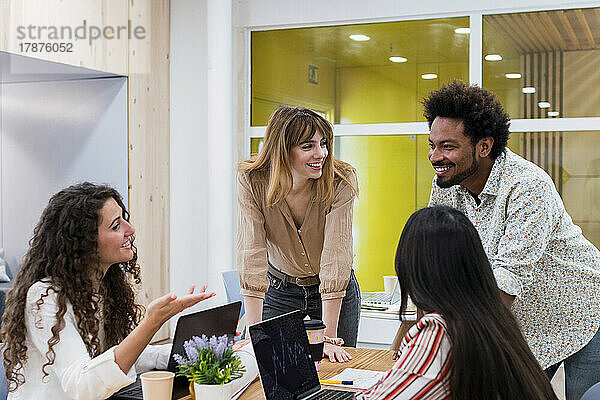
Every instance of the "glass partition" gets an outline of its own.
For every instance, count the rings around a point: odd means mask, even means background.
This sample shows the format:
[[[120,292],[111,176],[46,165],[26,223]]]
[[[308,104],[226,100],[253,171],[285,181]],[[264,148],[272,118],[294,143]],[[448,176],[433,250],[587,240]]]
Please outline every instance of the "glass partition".
[[[469,17],[261,31],[251,32],[251,126],[265,126],[272,112],[280,105],[302,106],[313,109],[335,124],[344,124],[343,135],[335,137],[335,156],[355,166],[359,174],[360,194],[355,207],[354,227],[355,269],[363,291],[383,290],[382,275],[394,274],[394,251],[405,222],[412,212],[427,205],[434,173],[427,157],[429,147],[426,134],[406,135],[404,127],[392,128],[396,134],[365,135],[363,128],[351,124],[416,122],[423,121],[421,100],[431,91],[454,79],[469,81]],[[513,119],[600,116],[600,8],[483,15],[482,86],[495,93]],[[600,142],[600,131],[589,122],[588,132],[544,132],[512,133],[508,146],[515,152],[541,166],[552,177],[569,213],[588,239],[600,248],[600,157],[596,155]],[[261,138],[252,138],[251,153],[256,155],[261,147]]]
[[[576,9],[493,15],[484,15],[483,20],[483,87],[494,92],[500,99],[512,118],[582,117],[599,116],[600,92],[600,14],[600,8]]]
[[[355,205],[353,230],[355,259],[354,266],[362,290],[372,291],[383,290],[382,275],[394,275],[394,254],[400,234],[408,217],[416,210],[427,206],[434,173],[427,157],[429,149],[427,134],[415,135],[373,135],[339,136],[335,138],[334,149],[336,157],[352,164],[356,169],[359,177],[360,193]],[[512,133],[508,145],[511,150],[543,168],[552,178],[574,223],[581,227],[586,238],[600,248],[600,159],[596,149],[600,148],[600,131],[583,132],[542,132]],[[258,153],[262,139],[253,137],[251,144],[253,155]]]
[[[588,131],[586,132],[542,132],[512,133],[509,145],[513,151],[541,167],[551,176],[568,212],[572,218],[574,223],[581,228],[585,237],[593,243],[596,247],[600,248],[600,157],[597,150],[600,146],[600,131]]]
[[[262,31],[251,32],[252,66],[251,89],[251,125],[256,126],[266,125],[270,114],[281,104],[307,107],[319,112],[335,124],[423,121],[420,100],[432,90],[454,79],[468,80],[469,17],[439,19]]]

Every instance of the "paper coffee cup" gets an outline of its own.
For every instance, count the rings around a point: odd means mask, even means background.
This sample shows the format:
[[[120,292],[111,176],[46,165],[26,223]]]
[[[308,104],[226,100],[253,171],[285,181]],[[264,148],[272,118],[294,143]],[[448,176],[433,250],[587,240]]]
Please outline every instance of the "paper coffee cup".
[[[142,386],[143,400],[170,400],[172,397],[172,392],[173,382],[175,374],[173,372],[165,371],[150,371],[140,375]]]
[[[385,293],[389,295],[393,293],[396,283],[398,280],[397,276],[393,275],[391,276],[383,276],[384,284],[384,289]]]
[[[315,366],[318,372],[320,370],[320,366],[323,354],[324,340],[324,335],[325,325],[322,320],[304,320],[304,324],[306,329],[307,334],[311,353],[311,359],[315,362]]]

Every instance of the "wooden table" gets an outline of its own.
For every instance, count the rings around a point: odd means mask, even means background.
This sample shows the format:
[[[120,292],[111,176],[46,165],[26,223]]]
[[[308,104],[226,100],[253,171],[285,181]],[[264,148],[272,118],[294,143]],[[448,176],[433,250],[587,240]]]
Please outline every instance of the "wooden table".
[[[344,363],[333,363],[328,361],[328,359],[324,359],[321,364],[321,368],[318,374],[320,379],[326,379],[334,376],[347,368],[355,368],[382,371],[387,371],[393,366],[394,360],[392,359],[393,351],[389,350],[384,350],[357,348],[345,348],[346,351],[353,357],[351,361]],[[260,380],[257,378],[242,394],[238,400],[265,400],[265,398]],[[191,396],[187,395],[179,400],[191,400]]]
[[[325,359],[322,361],[321,368],[318,374],[320,379],[326,379],[332,377],[347,368],[356,368],[383,371],[389,370],[394,365],[394,360],[392,359],[393,351],[389,350],[382,350],[355,348],[345,348],[353,358],[350,362],[342,363],[332,363]],[[260,380],[256,379],[245,391],[239,398],[241,400],[264,400],[265,398]]]

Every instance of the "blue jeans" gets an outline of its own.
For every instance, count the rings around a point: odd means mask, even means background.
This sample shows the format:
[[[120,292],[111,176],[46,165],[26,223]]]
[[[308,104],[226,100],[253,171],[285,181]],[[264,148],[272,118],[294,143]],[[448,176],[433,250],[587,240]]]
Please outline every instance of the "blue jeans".
[[[565,373],[565,386],[566,400],[579,400],[587,390],[596,383],[600,381],[600,328],[589,343],[577,352],[563,360]],[[550,380],[552,379],[561,363],[560,362],[544,370]]]
[[[270,285],[264,299],[262,316],[263,320],[296,310],[300,310],[312,319],[322,319],[322,307],[321,296],[319,292],[319,285],[305,286],[301,286],[291,283],[286,284],[280,279],[275,277],[269,273],[267,273]],[[358,328],[360,316],[360,289],[353,270],[352,270],[349,283],[346,289],[346,294],[342,302],[339,318],[337,336],[343,338],[346,346],[355,347],[357,342]]]

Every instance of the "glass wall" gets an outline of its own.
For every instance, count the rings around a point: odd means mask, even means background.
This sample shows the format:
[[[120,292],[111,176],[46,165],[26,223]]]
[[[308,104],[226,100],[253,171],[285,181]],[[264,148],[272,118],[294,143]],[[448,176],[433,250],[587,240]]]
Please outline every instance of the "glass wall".
[[[335,155],[356,167],[359,177],[360,195],[356,204],[354,225],[355,267],[362,290],[383,290],[382,275],[394,274],[394,250],[406,220],[412,212],[427,205],[434,173],[427,157],[428,149],[427,134],[415,134],[426,130],[409,123],[423,121],[421,100],[431,91],[454,79],[469,81],[469,17],[262,31],[251,32],[251,126],[265,126],[274,109],[283,104],[309,107],[336,124]],[[600,8],[589,8],[483,16],[482,55],[482,87],[495,93],[513,119],[532,119],[526,125],[538,118],[598,117],[600,111]],[[539,165],[552,177],[569,213],[590,241],[600,248],[600,157],[596,155],[600,142],[600,129],[592,122],[574,128],[572,132],[560,131],[563,127],[547,132],[512,133],[508,144],[512,150]],[[251,153],[256,154],[261,146],[261,138],[251,138]],[[361,124],[385,123],[386,134]],[[534,123],[525,130],[539,130]],[[543,121],[552,125],[562,121]]]
[[[600,156],[597,150],[600,146],[600,131],[590,131],[586,132],[542,132],[512,133],[509,145],[513,151],[541,167],[551,176],[568,212],[576,225],[582,228],[584,236],[593,243],[596,247],[600,248]]]
[[[266,125],[269,115],[281,104],[304,106],[320,112],[332,122],[339,124],[423,121],[420,100],[429,92],[454,79],[468,80],[469,33],[459,30],[469,27],[469,17],[440,19],[264,31],[251,32],[252,51],[251,122],[253,126]]]
[[[582,117],[599,116],[600,112],[600,47],[600,8],[578,9],[494,15],[483,16],[483,53],[486,58],[483,62],[483,87],[493,91],[501,100],[512,118]]]

